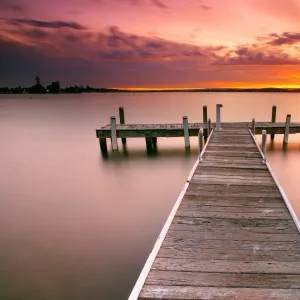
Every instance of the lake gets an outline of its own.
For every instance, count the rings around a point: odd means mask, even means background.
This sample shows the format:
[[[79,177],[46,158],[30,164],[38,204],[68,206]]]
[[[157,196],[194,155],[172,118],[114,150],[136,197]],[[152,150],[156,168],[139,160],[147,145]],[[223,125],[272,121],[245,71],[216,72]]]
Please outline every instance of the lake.
[[[197,157],[197,138],[191,138],[191,153],[185,151],[183,138],[158,138],[158,153],[155,157],[147,155],[144,139],[128,139],[126,149],[119,143],[119,152],[111,154],[109,142],[109,156],[106,160],[101,156],[94,130],[108,123],[110,116],[117,115],[119,106],[124,106],[126,123],[180,123],[183,115],[187,115],[190,122],[202,121],[202,106],[207,104],[209,117],[215,121],[215,105],[222,102],[222,121],[251,121],[254,116],[257,121],[270,121],[272,105],[277,105],[277,121],[285,121],[286,114],[292,114],[292,121],[300,121],[300,94],[280,93],[179,93],[82,94],[70,95],[0,95],[0,285],[0,299],[7,300],[117,300],[127,299],[166,219]],[[300,213],[300,189],[299,180],[300,158],[300,134],[290,136],[287,151],[282,150],[282,135],[276,135],[274,144],[268,144],[267,158],[299,217]]]

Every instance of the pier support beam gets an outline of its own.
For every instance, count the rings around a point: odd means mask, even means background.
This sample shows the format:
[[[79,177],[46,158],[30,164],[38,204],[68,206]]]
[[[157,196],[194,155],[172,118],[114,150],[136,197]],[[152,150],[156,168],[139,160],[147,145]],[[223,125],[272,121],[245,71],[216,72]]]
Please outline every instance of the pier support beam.
[[[266,162],[266,149],[267,135],[266,130],[263,130],[262,133],[262,151],[264,156],[263,161],[264,165]]]
[[[100,149],[102,154],[106,154],[107,152],[107,143],[106,138],[99,138]]]
[[[289,143],[288,142],[289,133],[291,120],[291,116],[289,113],[286,117],[285,130],[283,142],[285,144]]]
[[[183,116],[183,124],[184,136],[185,144],[185,148],[190,148],[190,140],[189,135],[188,120],[187,116]]]
[[[119,114],[120,124],[123,124],[121,125],[125,124],[125,118],[124,109],[123,107],[119,107]],[[126,144],[126,138],[122,138],[122,143],[125,144]]]
[[[207,123],[207,127],[208,135],[209,136],[211,132],[211,119],[209,118]]]
[[[222,130],[221,127],[221,107],[223,107],[223,105],[221,104],[217,104],[216,107],[216,131],[220,131]]]
[[[205,106],[207,105],[203,106],[203,122],[204,124],[207,123],[208,119],[207,106]],[[204,129],[204,139],[206,140],[209,134],[207,129]]]
[[[276,122],[276,112],[277,108],[274,104],[274,106],[272,106],[272,113],[271,122],[274,123]],[[275,136],[275,134],[271,134],[271,140],[274,140]]]
[[[254,117],[252,120],[252,126],[251,131],[252,129],[252,134],[255,135],[256,124],[255,119]]]
[[[199,130],[198,137],[199,151],[199,155],[200,155],[203,149],[203,145],[204,143],[203,138],[204,136],[203,131],[204,133],[203,128],[200,128]]]
[[[111,142],[112,148],[113,150],[117,150],[118,148],[117,138],[116,125],[116,119],[113,115],[110,119],[111,127]]]

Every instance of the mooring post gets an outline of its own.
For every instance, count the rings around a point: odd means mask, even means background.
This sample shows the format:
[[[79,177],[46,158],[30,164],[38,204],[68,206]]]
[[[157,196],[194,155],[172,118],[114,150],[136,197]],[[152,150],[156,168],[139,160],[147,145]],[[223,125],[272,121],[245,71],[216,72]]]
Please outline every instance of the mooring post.
[[[276,105],[273,105],[272,108],[272,115],[271,122],[274,123],[276,122],[276,109],[277,109]],[[271,134],[271,140],[274,140],[275,136],[275,134]]]
[[[117,150],[118,148],[117,138],[116,125],[116,118],[113,116],[112,115],[110,119],[111,127],[111,142],[112,148],[113,150]]]
[[[107,143],[106,138],[99,138],[100,149],[103,154],[107,153]]]
[[[198,138],[199,151],[199,155],[200,155],[203,149],[203,141],[204,133],[203,128],[201,128],[199,129]]]
[[[266,162],[266,149],[267,135],[266,130],[263,130],[262,133],[262,151],[264,156],[263,161],[264,165]]]
[[[184,136],[185,144],[185,148],[190,148],[189,130],[188,125],[188,120],[187,116],[183,116],[183,124]]]
[[[291,116],[289,113],[286,117],[285,130],[283,143],[286,144],[288,143],[289,131],[290,130]]]
[[[207,123],[208,137],[210,135],[211,131],[211,119],[209,118]]]
[[[223,107],[223,105],[221,104],[217,104],[216,107],[216,131],[220,131],[222,130],[221,127],[221,107]]]
[[[256,125],[255,118],[253,118],[252,121],[252,134],[255,135]]]
[[[120,124],[123,125],[125,124],[125,118],[124,109],[123,107],[119,107],[119,114]],[[122,138],[122,143],[125,144],[126,144],[126,138]]]
[[[203,124],[206,124],[208,120],[207,108],[206,104],[204,107],[203,105]],[[207,129],[204,129],[204,139],[206,140],[209,134]]]

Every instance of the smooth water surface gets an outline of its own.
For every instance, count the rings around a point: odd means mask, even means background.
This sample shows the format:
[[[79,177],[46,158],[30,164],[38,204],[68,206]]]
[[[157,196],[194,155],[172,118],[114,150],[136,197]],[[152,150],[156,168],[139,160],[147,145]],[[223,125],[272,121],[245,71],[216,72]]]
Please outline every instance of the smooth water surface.
[[[223,121],[250,121],[254,117],[259,121],[270,121],[272,105],[277,104],[277,121],[284,121],[286,114],[292,113],[292,120],[300,121],[300,94],[243,93],[130,93],[123,94],[39,95],[0,95],[0,299],[7,300],[121,300],[127,298],[180,191],[198,154],[196,138],[191,139],[191,153],[185,152],[183,138],[158,139],[158,156],[147,156],[144,139],[129,139],[125,150],[119,140],[119,152],[111,154],[109,142],[109,159],[102,159],[95,133],[95,129],[108,123],[109,117],[118,113],[118,106],[124,106],[126,123],[180,123],[183,115],[187,115],[190,122],[202,121],[202,105],[208,105],[209,117],[215,120],[215,103],[223,103],[222,116]],[[299,184],[300,150],[300,134],[291,136],[287,151],[282,150],[282,135],[276,136],[275,144],[268,147],[268,159],[299,217],[300,215],[300,188]]]

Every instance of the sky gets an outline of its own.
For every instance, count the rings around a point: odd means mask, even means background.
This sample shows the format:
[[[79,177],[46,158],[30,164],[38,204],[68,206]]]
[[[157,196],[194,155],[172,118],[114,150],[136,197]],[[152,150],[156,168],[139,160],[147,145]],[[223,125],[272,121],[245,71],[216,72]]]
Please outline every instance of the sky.
[[[0,86],[33,85],[35,76],[39,76],[45,85],[58,80],[62,86],[73,85],[89,85],[95,87],[126,88],[203,88],[226,87],[300,87],[300,0],[63,0],[0,0]]]

